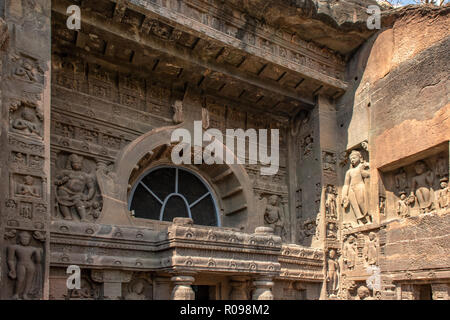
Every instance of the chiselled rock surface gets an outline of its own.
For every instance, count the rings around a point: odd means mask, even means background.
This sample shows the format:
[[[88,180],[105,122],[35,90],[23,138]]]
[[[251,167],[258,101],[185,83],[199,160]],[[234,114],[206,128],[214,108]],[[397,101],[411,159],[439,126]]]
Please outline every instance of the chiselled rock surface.
[[[367,29],[367,7],[375,1],[201,0],[172,1],[156,0],[109,0],[87,1],[62,0],[6,1],[0,12],[0,90],[1,126],[0,180],[1,299],[134,300],[170,299],[187,300],[198,298],[244,300],[300,299],[361,300],[388,299],[449,299],[450,275],[449,246],[450,206],[449,171],[449,6],[410,6],[395,9],[385,6],[381,9],[381,30]],[[67,28],[68,6],[80,6],[82,29]],[[67,287],[68,267],[74,268],[81,288]],[[269,128],[271,137],[266,151],[262,138]],[[172,137],[183,132],[182,143]],[[239,154],[239,147],[248,148],[248,153]],[[235,135],[238,149],[234,155]],[[231,136],[233,147],[226,142]]]

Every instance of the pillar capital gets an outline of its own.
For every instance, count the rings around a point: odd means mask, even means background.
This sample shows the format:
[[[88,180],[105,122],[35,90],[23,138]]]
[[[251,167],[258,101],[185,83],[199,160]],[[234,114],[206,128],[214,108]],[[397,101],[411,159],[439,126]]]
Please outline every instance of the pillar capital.
[[[195,293],[192,288],[192,284],[194,283],[195,279],[193,276],[189,275],[176,275],[171,278],[171,280],[175,285],[172,292],[171,299],[174,300],[194,300],[195,298]]]

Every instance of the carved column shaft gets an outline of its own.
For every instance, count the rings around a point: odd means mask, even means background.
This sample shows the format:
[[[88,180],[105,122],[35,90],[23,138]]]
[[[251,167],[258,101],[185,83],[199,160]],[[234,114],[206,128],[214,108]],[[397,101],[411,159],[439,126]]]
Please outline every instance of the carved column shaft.
[[[247,287],[246,279],[241,277],[234,277],[230,279],[231,292],[230,293],[229,299],[234,300],[248,300]]]
[[[263,277],[265,278],[260,278],[253,280],[253,284],[255,288],[252,295],[252,300],[273,300],[274,298],[272,291],[272,288],[274,284],[271,278],[267,278]]]
[[[4,20],[8,28],[9,44],[7,48],[0,43],[4,50],[0,52],[1,64],[1,121],[0,146],[2,151],[0,157],[1,166],[0,197],[0,235],[2,239],[1,260],[12,262],[3,264],[1,272],[2,286],[0,290],[0,298],[5,299],[15,298],[20,299],[48,299],[49,245],[48,227],[50,218],[49,194],[50,190],[50,84],[51,71],[50,52],[51,46],[50,25],[51,0],[26,1],[22,0],[4,1]],[[26,267],[27,272],[18,273],[17,269]],[[27,265],[34,264],[34,268],[28,268]]]
[[[450,290],[450,284],[446,283],[436,283],[431,285],[432,289],[432,296],[433,300],[450,300],[449,292]]]

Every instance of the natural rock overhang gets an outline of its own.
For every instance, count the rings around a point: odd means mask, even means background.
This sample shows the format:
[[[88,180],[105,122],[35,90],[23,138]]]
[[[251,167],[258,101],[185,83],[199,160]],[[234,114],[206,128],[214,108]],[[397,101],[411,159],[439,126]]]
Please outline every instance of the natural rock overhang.
[[[240,8],[256,19],[265,21],[268,24],[280,29],[289,30],[305,40],[312,41],[318,45],[327,47],[343,55],[347,55],[351,53],[356,49],[376,31],[368,29],[366,24],[368,16],[367,9],[369,5],[379,5],[375,0],[333,0],[329,1],[311,0],[232,0],[227,2],[233,6]]]

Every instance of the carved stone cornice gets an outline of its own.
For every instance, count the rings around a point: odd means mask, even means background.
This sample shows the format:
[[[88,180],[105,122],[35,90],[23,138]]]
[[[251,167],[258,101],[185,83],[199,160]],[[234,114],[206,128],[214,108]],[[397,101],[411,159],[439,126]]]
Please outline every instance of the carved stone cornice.
[[[184,1],[177,9],[144,0],[130,0],[131,4],[138,10],[145,14],[150,13],[154,18],[163,17],[179,27],[197,35],[205,35],[210,38],[235,48],[243,50],[248,53],[307,76],[341,89],[346,89],[347,85],[342,79],[345,62],[340,56],[327,49],[323,49],[312,43],[307,42],[291,34],[277,30],[271,26],[258,24],[249,27],[249,22],[244,19],[245,13],[241,12],[232,16],[217,8],[212,4],[196,0]]]
[[[157,231],[146,228],[129,226],[115,226],[62,221],[53,221],[51,227],[51,266],[62,266],[76,264],[85,268],[106,268],[134,270],[181,272],[217,272],[225,274],[232,273],[265,275],[282,279],[291,279],[320,282],[323,266],[323,253],[318,249],[308,248],[295,245],[282,245],[280,238],[274,235],[272,228],[257,228],[253,234],[242,233],[230,229],[195,226],[181,219],[177,219],[176,223],[171,224],[167,230]]]

